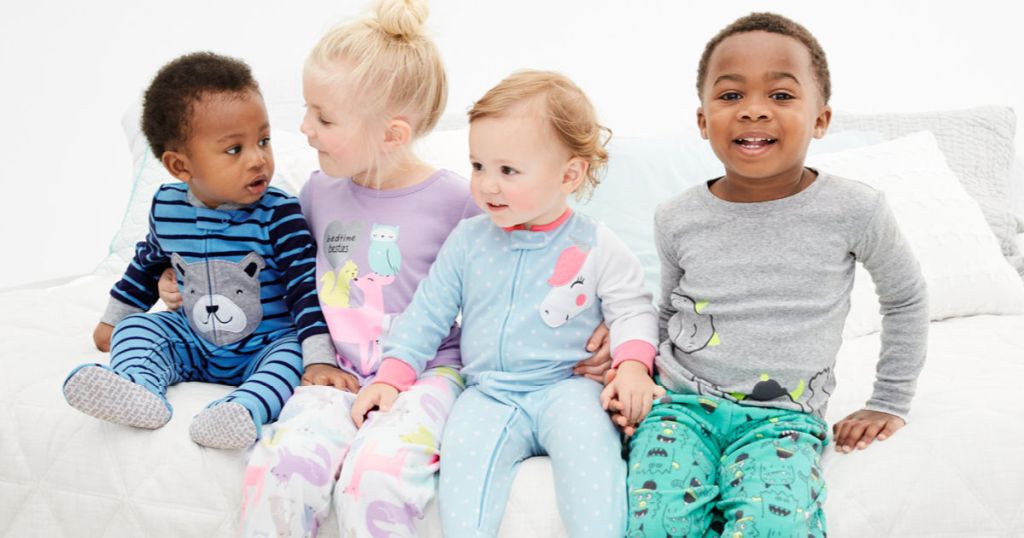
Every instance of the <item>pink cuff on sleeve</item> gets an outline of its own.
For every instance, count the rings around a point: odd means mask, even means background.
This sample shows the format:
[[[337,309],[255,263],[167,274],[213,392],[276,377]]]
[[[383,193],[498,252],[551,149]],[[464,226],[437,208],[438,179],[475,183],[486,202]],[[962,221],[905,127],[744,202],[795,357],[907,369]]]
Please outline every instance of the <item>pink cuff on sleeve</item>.
[[[612,363],[612,368],[616,368],[623,362],[630,360],[634,360],[643,363],[647,368],[649,374],[653,375],[653,366],[656,350],[654,346],[648,342],[641,340],[634,339],[622,343],[612,351],[613,362]]]
[[[385,358],[378,369],[377,374],[373,382],[387,384],[403,392],[409,389],[416,381],[417,375],[413,368],[403,361],[393,358]]]

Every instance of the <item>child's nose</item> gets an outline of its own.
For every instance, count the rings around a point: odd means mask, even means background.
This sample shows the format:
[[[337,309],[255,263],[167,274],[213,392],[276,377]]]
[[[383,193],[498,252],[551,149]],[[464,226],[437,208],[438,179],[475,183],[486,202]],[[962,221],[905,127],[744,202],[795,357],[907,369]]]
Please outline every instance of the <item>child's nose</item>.
[[[744,99],[744,105],[740,111],[740,115],[741,119],[752,120],[754,121],[768,119],[772,116],[765,100],[755,97]]]

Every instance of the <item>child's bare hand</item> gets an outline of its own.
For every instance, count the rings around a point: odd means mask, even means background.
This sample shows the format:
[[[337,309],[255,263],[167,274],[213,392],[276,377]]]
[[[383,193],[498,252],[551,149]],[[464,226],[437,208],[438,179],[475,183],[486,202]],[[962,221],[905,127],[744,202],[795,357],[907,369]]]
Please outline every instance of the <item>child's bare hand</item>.
[[[636,426],[630,424],[627,418],[618,411],[610,411],[610,409],[621,409],[622,405],[618,398],[613,398],[609,400],[608,407],[611,420],[627,437],[631,437],[636,432]],[[604,382],[606,386],[614,380],[617,374],[617,370],[611,369],[605,373]]]
[[[385,412],[389,411],[398,395],[399,390],[385,383],[373,383],[359,392],[351,409],[351,416],[357,428],[361,428],[366,419],[366,415],[375,407],[380,412]]]
[[[905,425],[904,420],[894,415],[887,413],[862,409],[851,414],[833,425],[833,431],[836,450],[843,453],[849,453],[855,449],[860,450],[866,449],[874,440],[884,441]]]
[[[100,322],[96,327],[93,334],[94,342],[98,350],[109,353],[112,334],[114,327],[108,324]]]
[[[301,380],[301,385],[318,385],[333,386],[341,390],[355,393],[359,393],[359,383],[355,376],[335,366],[327,364],[312,364],[306,368]]]
[[[587,351],[595,353],[592,356],[577,363],[574,368],[574,374],[583,376],[598,382],[602,382],[605,374],[610,369],[612,362],[610,347],[609,330],[605,323],[601,322],[588,340],[586,346]]]
[[[620,364],[616,370],[616,374],[608,376],[610,380],[601,394],[601,401],[604,409],[618,414],[623,418],[617,420],[613,415],[613,421],[626,432],[627,428],[634,429],[644,418],[649,413],[655,399],[665,395],[665,390],[652,380],[645,365],[637,361],[627,361]]]
[[[181,307],[183,301],[179,290],[175,272],[172,268],[168,268],[162,273],[158,283],[158,289],[160,298],[165,304],[169,310],[176,310]]]

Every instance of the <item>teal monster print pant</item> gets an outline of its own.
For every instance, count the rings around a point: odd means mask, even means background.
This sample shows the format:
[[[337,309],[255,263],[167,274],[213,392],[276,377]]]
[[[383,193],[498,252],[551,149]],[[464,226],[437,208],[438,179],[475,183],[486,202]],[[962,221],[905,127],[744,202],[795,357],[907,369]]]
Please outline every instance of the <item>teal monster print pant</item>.
[[[748,537],[823,537],[826,532],[824,512],[825,486],[820,465],[821,454],[829,439],[825,422],[809,414],[788,410],[743,405],[714,397],[670,392],[653,407],[629,443],[628,491],[629,495],[628,538],[654,538],[699,536]]]

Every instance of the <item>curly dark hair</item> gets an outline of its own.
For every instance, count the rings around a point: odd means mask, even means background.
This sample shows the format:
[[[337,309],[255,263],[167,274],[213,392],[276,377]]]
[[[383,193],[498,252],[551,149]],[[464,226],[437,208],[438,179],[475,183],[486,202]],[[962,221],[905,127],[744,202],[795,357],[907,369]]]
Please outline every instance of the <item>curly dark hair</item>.
[[[697,90],[699,99],[703,99],[703,85],[706,79],[710,57],[719,44],[728,37],[738,34],[756,31],[762,31],[791,37],[801,42],[809,51],[815,78],[820,92],[825,104],[829,102],[831,95],[831,87],[829,70],[825,52],[816,39],[805,27],[783,16],[774,13],[760,12],[741,17],[720,31],[707,43],[699,63],[697,77]]]
[[[181,56],[164,65],[158,72],[145,92],[141,122],[141,127],[155,156],[159,159],[165,151],[185,143],[190,135],[190,122],[193,105],[205,95],[221,93],[242,94],[250,90],[259,93],[259,87],[246,63],[240,60],[208,52],[196,52]]]

